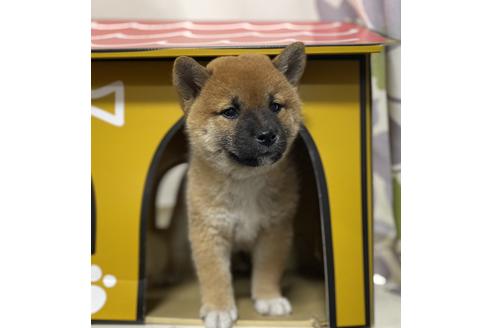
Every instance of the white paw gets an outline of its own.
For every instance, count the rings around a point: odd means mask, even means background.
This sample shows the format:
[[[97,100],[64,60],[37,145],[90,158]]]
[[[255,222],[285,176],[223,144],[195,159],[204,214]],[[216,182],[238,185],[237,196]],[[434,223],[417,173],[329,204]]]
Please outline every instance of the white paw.
[[[278,316],[289,314],[293,311],[289,301],[283,297],[279,298],[269,299],[261,299],[255,300],[255,308],[257,312],[263,315]]]
[[[105,289],[99,286],[91,284],[91,313],[93,314],[97,312],[102,309],[106,302],[107,296]],[[102,278],[102,284],[107,288],[111,288],[114,287],[117,281],[113,275],[106,275],[102,277],[102,271],[100,267],[96,265],[91,265],[91,282],[94,283],[98,281]]]
[[[204,322],[205,328],[232,328],[234,323],[237,319],[237,310],[235,307],[228,311],[209,311],[205,310],[205,307],[202,307],[200,314]]]

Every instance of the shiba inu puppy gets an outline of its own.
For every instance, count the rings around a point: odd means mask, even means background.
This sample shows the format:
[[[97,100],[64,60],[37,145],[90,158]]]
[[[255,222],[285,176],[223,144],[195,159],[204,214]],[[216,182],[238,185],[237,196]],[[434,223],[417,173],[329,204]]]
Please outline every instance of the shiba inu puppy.
[[[189,232],[193,259],[200,285],[202,304],[200,314],[207,328],[230,328],[238,316],[234,298],[230,265],[231,253],[237,250],[248,251],[252,253],[252,297],[256,311],[264,315],[286,315],[292,311],[290,303],[281,293],[281,281],[293,236],[292,222],[298,202],[298,182],[295,165],[289,153],[302,123],[301,102],[296,88],[304,70],[306,59],[303,43],[294,43],[285,48],[282,53],[272,60],[265,55],[249,54],[232,57],[221,57],[213,60],[205,67],[189,57],[178,57],[174,63],[173,82],[177,89],[186,118],[186,131],[190,146],[190,160],[187,178],[186,198]]]

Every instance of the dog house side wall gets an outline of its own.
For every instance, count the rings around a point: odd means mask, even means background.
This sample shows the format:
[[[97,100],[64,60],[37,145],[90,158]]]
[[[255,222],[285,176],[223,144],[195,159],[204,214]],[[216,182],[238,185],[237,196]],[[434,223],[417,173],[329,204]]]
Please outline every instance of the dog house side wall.
[[[91,137],[92,141],[92,175],[97,206],[96,251],[92,256],[92,264],[99,266],[103,274],[110,274],[117,278],[116,286],[107,289],[101,280],[95,283],[106,292],[105,305],[91,316],[93,320],[137,320],[139,284],[141,208],[145,182],[151,161],[162,138],[180,117],[182,113],[177,102],[174,88],[170,84],[172,62],[153,63],[92,61],[92,79],[93,101]],[[109,115],[101,115],[95,108],[106,111]]]
[[[305,123],[316,143],[323,165],[328,184],[334,249],[337,320],[337,326],[344,327],[370,326],[373,309],[371,276],[372,254],[371,238],[372,228],[371,201],[372,196],[370,162],[370,129],[371,123],[368,55],[352,55],[350,56],[335,56],[311,57],[301,84],[300,91],[304,106]]]
[[[93,61],[92,73],[92,90],[100,90],[112,85],[116,88],[106,96],[93,92],[93,106],[106,111],[115,117],[109,119],[93,110],[92,125],[92,174],[97,207],[96,251],[92,258],[92,263],[101,267],[104,273],[113,274],[119,281],[114,287],[105,289],[107,297],[104,307],[92,315],[93,320],[141,320],[142,309],[139,270],[141,208],[145,182],[152,159],[162,139],[182,115],[174,90],[170,83],[172,60],[140,60],[136,61]],[[369,90],[360,83],[362,77],[361,64],[365,57],[360,55],[348,56],[310,57],[300,90],[304,103],[305,122],[318,148],[328,182],[332,220],[333,244],[335,256],[335,273],[337,326],[366,326],[372,311],[370,303],[371,294],[368,274],[371,261],[370,234],[370,161],[366,162],[366,193],[363,192],[362,144],[366,145],[366,159],[370,157],[370,115],[368,105],[365,110],[365,137],[362,127],[361,104],[364,100],[361,96],[361,90],[367,93],[364,101],[369,104]]]

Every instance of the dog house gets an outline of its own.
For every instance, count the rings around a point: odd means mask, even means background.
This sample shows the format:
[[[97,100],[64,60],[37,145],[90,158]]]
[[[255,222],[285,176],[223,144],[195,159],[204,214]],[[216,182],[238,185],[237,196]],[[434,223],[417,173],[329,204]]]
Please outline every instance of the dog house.
[[[103,21],[93,21],[92,26],[92,219],[92,321],[113,321],[200,325],[198,284],[193,278],[153,290],[146,281],[146,262],[159,259],[146,257],[149,227],[154,224],[156,195],[160,180],[169,169],[186,161],[187,144],[183,132],[183,118],[171,77],[173,60],[180,55],[191,56],[204,63],[217,56],[259,53],[274,56],[286,45],[298,40],[305,43],[308,62],[299,88],[303,104],[304,123],[296,147],[302,175],[301,203],[296,222],[296,241],[293,253],[298,260],[286,274],[285,294],[292,302],[293,314],[282,317],[263,317],[255,313],[248,295],[249,276],[239,274],[235,286],[239,315],[238,326],[252,325],[270,327],[369,327],[373,316],[372,255],[371,107],[370,54],[382,50],[384,39],[376,34],[357,25],[337,22],[297,23],[282,22],[268,23],[235,22],[228,23]]]

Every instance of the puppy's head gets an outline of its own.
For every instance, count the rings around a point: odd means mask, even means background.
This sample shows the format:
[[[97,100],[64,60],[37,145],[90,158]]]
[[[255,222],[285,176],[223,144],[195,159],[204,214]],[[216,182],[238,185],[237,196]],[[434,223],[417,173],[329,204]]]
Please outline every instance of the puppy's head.
[[[244,170],[259,167],[271,166],[285,157],[298,133],[301,122],[301,104],[297,91],[297,86],[304,70],[306,59],[303,43],[294,43],[285,48],[282,53],[272,60],[264,55],[242,55],[235,57],[221,57],[211,61],[205,68],[190,57],[178,57],[174,63],[173,82],[179,94],[182,107],[186,116],[186,127],[193,153],[213,163],[218,167]]]

